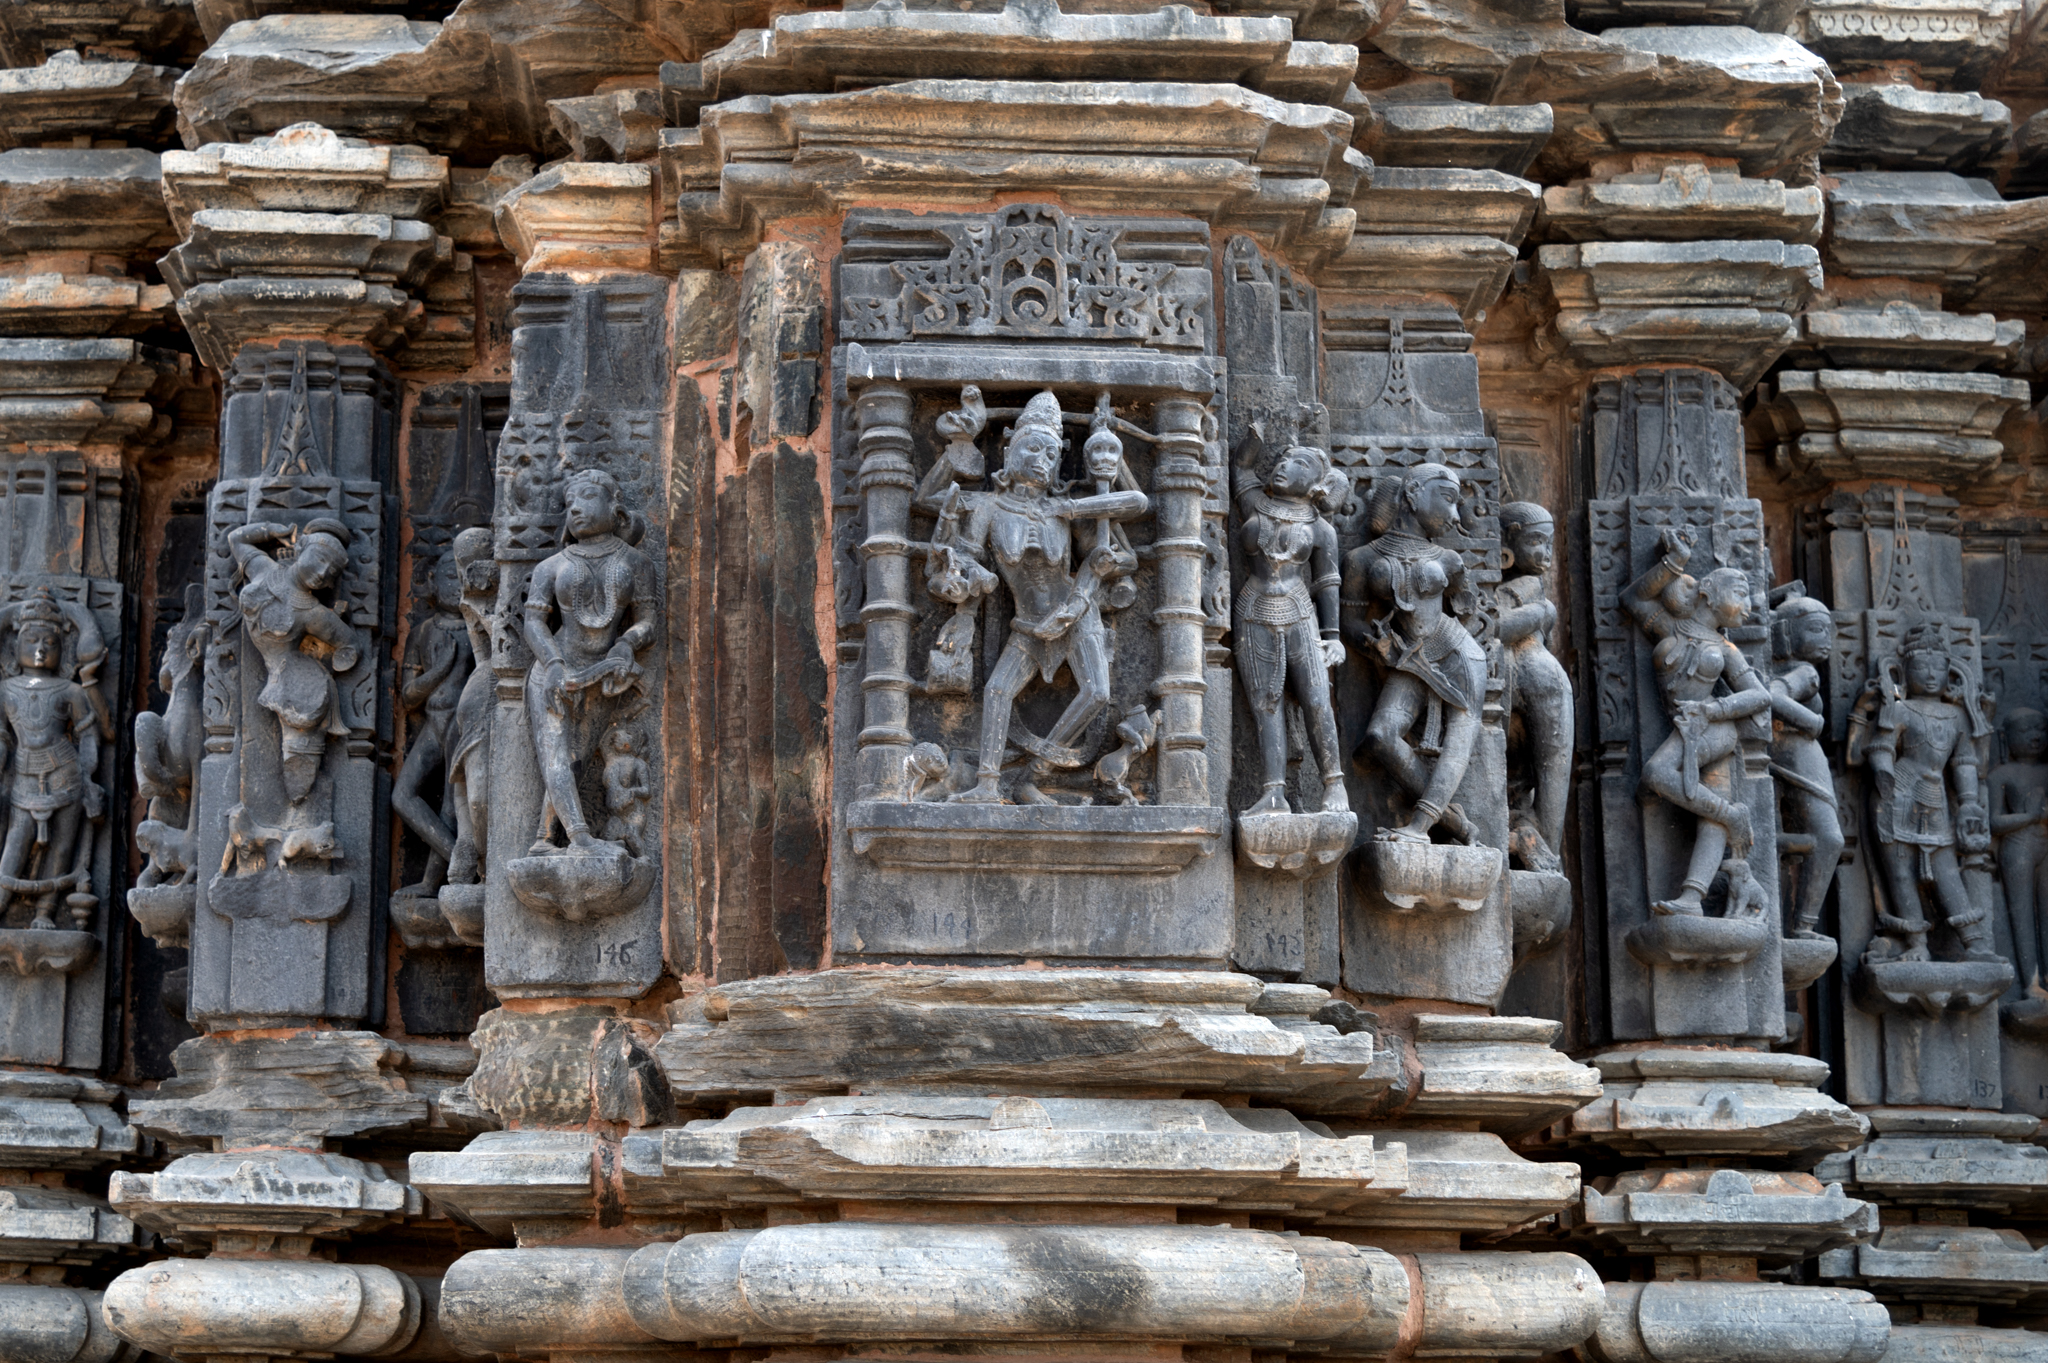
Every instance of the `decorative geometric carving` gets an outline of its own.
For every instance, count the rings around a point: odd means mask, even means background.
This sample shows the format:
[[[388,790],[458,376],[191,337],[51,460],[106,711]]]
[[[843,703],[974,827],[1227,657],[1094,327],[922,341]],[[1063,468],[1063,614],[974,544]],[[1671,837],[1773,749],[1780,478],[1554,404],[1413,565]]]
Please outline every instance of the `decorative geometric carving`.
[[[1003,210],[985,221],[951,220],[933,226],[952,246],[943,261],[899,260],[892,265],[902,290],[888,296],[844,296],[840,337],[855,340],[894,340],[928,337],[995,339],[1056,339],[1074,342],[1135,341],[1166,347],[1201,350],[1208,343],[1206,307],[1167,288],[1178,267],[1170,263],[1120,259],[1118,253],[1133,225],[1072,217],[1054,205],[1024,205]]]

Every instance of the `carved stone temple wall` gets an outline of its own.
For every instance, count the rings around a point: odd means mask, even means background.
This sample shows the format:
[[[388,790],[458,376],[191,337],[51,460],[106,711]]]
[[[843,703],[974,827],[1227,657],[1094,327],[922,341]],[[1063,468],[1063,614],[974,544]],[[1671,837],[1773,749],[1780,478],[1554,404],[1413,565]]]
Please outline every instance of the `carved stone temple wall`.
[[[632,0],[17,0],[0,6],[0,1363],[1424,1363],[2048,1363],[2048,435],[2048,11],[2013,0],[1302,0]]]

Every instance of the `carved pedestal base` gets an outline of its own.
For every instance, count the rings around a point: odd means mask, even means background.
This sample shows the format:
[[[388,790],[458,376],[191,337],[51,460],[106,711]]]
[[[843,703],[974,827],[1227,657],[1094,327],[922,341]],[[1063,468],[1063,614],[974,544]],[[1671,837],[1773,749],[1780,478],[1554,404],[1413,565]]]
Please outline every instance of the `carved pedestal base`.
[[[1228,862],[1214,855],[1229,830],[1226,810],[1204,805],[1060,806],[874,801],[851,803],[844,821],[832,920],[835,959],[842,961],[1008,963],[1034,959],[1072,964],[1141,961],[1158,965],[1211,966],[1227,960],[1231,937]]]
[[[131,888],[127,893],[128,909],[146,935],[160,947],[186,947],[189,943],[198,890],[196,882]]]
[[[1658,1036],[1665,1038],[1742,1036],[1748,1029],[1749,1013],[1744,967],[1763,951],[1776,932],[1762,919],[1655,913],[1629,931],[1624,940],[1631,956],[1649,967],[1651,979],[1651,1017]]]
[[[1358,821],[1355,812],[1326,813],[1240,814],[1237,820],[1237,853],[1240,863],[1257,869],[1283,872],[1305,880],[1349,852],[1355,839]]]
[[[1423,843],[1376,837],[1367,847],[1366,860],[1388,905],[1399,911],[1425,910],[1468,914],[1481,908],[1501,876],[1506,855],[1495,847]]]
[[[629,912],[644,902],[655,881],[656,868],[652,859],[632,856],[621,844],[602,842],[588,848],[570,848],[546,855],[530,856],[510,861],[505,870],[512,893],[529,909],[572,923],[587,923]]]
[[[1839,945],[1830,937],[1786,937],[1780,943],[1781,968],[1784,987],[1787,992],[1796,992],[1816,982],[1835,961],[1839,953]]]

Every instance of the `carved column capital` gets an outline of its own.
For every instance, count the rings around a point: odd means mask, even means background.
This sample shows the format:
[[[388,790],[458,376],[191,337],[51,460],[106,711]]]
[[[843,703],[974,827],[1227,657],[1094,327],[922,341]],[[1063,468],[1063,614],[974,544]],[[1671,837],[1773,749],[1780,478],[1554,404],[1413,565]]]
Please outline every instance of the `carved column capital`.
[[[310,123],[244,144],[222,143],[164,156],[165,198],[182,241],[160,264],[204,362],[224,370],[241,347],[252,342],[301,339],[378,349],[394,348],[426,312],[420,294],[431,277],[456,262],[452,242],[429,225],[447,199],[447,159],[413,147],[374,147]]]

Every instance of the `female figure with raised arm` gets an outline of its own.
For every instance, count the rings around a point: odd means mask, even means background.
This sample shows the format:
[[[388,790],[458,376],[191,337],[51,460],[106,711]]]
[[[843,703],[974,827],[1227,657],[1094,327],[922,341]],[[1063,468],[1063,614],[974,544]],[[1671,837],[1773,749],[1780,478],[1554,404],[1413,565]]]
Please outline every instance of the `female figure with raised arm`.
[[[1667,527],[1660,536],[1661,557],[1626,589],[1622,603],[1643,630],[1657,641],[1651,659],[1674,730],[1645,761],[1642,784],[1667,802],[1696,816],[1698,824],[1686,875],[1677,897],[1652,903],[1657,914],[1703,914],[1702,901],[1726,858],[1741,863],[1754,840],[1749,810],[1737,793],[1743,724],[1771,707],[1771,693],[1724,631],[1747,620],[1750,606],[1748,575],[1733,567],[1716,568],[1697,581],[1686,570],[1697,540],[1692,529]]]
[[[238,605],[246,633],[264,665],[266,679],[257,702],[276,716],[281,732],[280,763],[285,794],[293,806],[305,801],[315,784],[330,737],[346,737],[350,729],[342,715],[336,677],[353,669],[361,659],[360,645],[339,611],[322,601],[319,594],[333,588],[347,565],[349,530],[338,520],[320,517],[299,528],[276,522],[254,522],[230,530],[226,541],[247,581],[239,593]],[[258,547],[267,544],[291,547],[284,561]]]
[[[1384,477],[1374,488],[1368,522],[1375,538],[1346,556],[1343,577],[1344,630],[1349,642],[1380,662],[1387,674],[1368,728],[1365,749],[1416,801],[1411,818],[1396,828],[1380,830],[1380,838],[1426,843],[1438,823],[1461,842],[1472,843],[1477,831],[1455,801],[1477,737],[1486,681],[1486,656],[1477,641],[1446,604],[1448,596],[1465,588],[1466,570],[1461,553],[1433,542],[1457,524],[1460,486],[1457,474],[1445,465],[1424,462],[1400,477]],[[1409,739],[1419,721],[1424,727],[1418,744]]]
[[[1110,536],[1103,535],[1075,570],[1073,521],[1127,521],[1145,513],[1150,501],[1141,490],[1110,491],[1077,498],[1053,492],[1061,454],[1063,419],[1056,395],[1047,390],[1032,397],[1009,434],[995,492],[976,494],[951,547],[979,561],[993,555],[996,572],[1012,595],[1015,613],[1005,643],[984,688],[976,785],[949,797],[956,802],[1003,803],[1000,778],[1010,744],[1025,750],[1031,757],[1013,792],[1017,804],[1056,804],[1037,784],[1053,769],[1081,766],[1086,759],[1072,747],[1110,701],[1111,661],[1098,595],[1104,581],[1127,574],[1136,566]],[[1012,705],[1034,674],[1049,684],[1064,667],[1072,673],[1077,693],[1043,739],[1013,723]]]
[[[578,789],[577,767],[591,758],[605,729],[645,706],[644,669],[638,656],[652,644],[657,626],[653,567],[637,549],[638,523],[625,508],[618,483],[601,469],[573,472],[563,486],[566,540],[562,549],[536,566],[526,594],[524,636],[535,657],[525,690],[528,718],[545,791],[530,857],[599,849]],[[553,843],[557,825],[569,840],[568,850]]]

